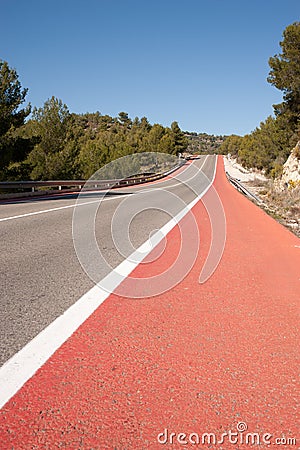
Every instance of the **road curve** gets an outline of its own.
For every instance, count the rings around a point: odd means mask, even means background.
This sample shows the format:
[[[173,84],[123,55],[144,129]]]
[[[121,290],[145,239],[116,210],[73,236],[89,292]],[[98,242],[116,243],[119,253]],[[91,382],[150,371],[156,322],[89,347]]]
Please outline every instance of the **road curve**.
[[[94,282],[87,276],[77,259],[72,240],[72,218],[77,195],[67,195],[47,198],[13,201],[0,203],[0,232],[1,244],[0,261],[1,267],[0,282],[1,288],[0,331],[0,365],[6,361],[93,286]],[[123,202],[125,197],[136,205],[137,210],[143,210],[149,201],[153,207],[136,216],[130,226],[130,238],[133,246],[137,248],[147,239],[152,231],[159,228],[171,218],[164,211],[169,209],[168,200],[162,196],[162,192],[170,192],[187,204],[195,198],[195,191],[200,192],[206,188],[213,176],[215,164],[215,156],[201,158],[185,167],[166,180],[140,186],[115,190],[103,200],[97,215],[96,226],[97,242],[105,258],[113,269],[130,254],[130,249],[125,248],[121,254],[116,250],[111,234],[111,221],[116,208]],[[84,204],[80,207],[86,216],[96,197],[91,193],[85,195]],[[104,265],[98,268],[98,281],[108,273],[109,269]],[[123,220],[119,221],[117,232],[122,233]],[[175,215],[178,211],[179,206],[175,204],[171,213]],[[125,221],[126,211],[123,211]]]
[[[298,421],[299,320],[300,240],[268,216],[229,185],[220,160],[214,185],[222,201],[227,220],[227,243],[220,265],[212,277],[204,284],[199,284],[199,273],[211,244],[210,225],[204,206],[213,198],[212,189],[192,208],[202,236],[201,247],[194,267],[181,283],[159,296],[139,300],[111,295],[0,411],[0,433],[2,448],[134,449],[195,448],[266,448],[278,446],[286,448],[299,448]],[[180,243],[179,229],[175,226],[169,234],[165,253],[162,258],[145,265],[141,264],[134,271],[136,278],[157,273],[158,264],[161,270],[169,267]],[[189,230],[190,223],[186,217],[183,224]]]

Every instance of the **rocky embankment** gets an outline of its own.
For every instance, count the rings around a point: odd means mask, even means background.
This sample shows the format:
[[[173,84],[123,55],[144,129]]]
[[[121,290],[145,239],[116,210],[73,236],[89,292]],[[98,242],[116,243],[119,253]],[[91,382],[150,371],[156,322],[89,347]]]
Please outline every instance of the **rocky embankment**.
[[[296,146],[291,153],[289,157],[283,167],[283,172],[281,177],[278,181],[278,188],[283,189],[288,188],[292,189],[300,186],[300,140]]]
[[[261,202],[259,206],[263,207],[273,217],[300,237],[300,141],[291,153],[283,168],[283,172],[281,177],[275,181],[268,178],[262,173],[255,170],[251,170],[246,169],[237,163],[237,161],[229,157],[224,157],[225,170],[233,177],[239,180],[242,184],[246,186],[248,190],[260,198]]]

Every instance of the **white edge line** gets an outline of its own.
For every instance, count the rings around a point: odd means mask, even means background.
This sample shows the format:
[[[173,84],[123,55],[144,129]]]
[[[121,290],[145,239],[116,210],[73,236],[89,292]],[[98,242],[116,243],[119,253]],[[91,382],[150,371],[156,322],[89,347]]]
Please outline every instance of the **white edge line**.
[[[77,203],[54,208],[46,210],[42,210],[29,213],[26,213],[21,215],[11,216],[3,218],[0,218],[0,222],[16,219],[31,216],[42,214],[65,209],[72,208],[79,206],[83,206],[85,205],[99,202],[99,199],[95,200],[81,203]],[[103,200],[105,201],[114,200],[118,198],[122,197],[125,195],[131,195],[131,193],[127,194],[117,195],[115,197],[111,198],[104,198]]]
[[[43,365],[54,353],[80,326],[111,294],[119,285],[138,265],[153,249],[153,237],[143,244],[125,260],[121,263],[100,282],[91,289],[29,342],[18,352],[9,359],[0,369],[0,410],[20,389]],[[155,240],[155,247],[200,200],[210,188],[215,179],[218,158],[216,156],[213,177],[211,181],[204,191],[159,230],[160,238]],[[149,252],[144,252],[146,248]]]
[[[71,205],[67,205],[59,207],[49,209],[45,210],[41,210],[29,213],[27,213],[19,215],[0,218],[0,222],[1,222],[22,218],[51,212],[76,207],[99,202],[99,198],[98,200],[84,202],[82,203],[75,203]],[[102,199],[105,201],[112,200],[125,196],[123,195],[132,195],[132,193],[122,193],[122,195],[117,195],[113,198],[106,198]],[[157,180],[159,181],[154,181],[153,184],[165,183],[167,181],[165,180]],[[168,186],[168,188],[176,186],[181,183],[179,179],[179,183]],[[207,158],[208,157],[205,157],[204,162],[201,167],[202,168]],[[8,202],[5,204],[12,204],[12,202]],[[181,173],[185,172],[188,168],[187,168]],[[30,203],[29,199],[26,203]],[[61,200],[58,198],[54,200]],[[131,186],[134,187],[139,186],[137,185],[135,186]],[[192,177],[192,178],[196,176],[197,174]],[[99,192],[97,191],[91,191],[94,192]],[[47,197],[44,198],[47,200]]]

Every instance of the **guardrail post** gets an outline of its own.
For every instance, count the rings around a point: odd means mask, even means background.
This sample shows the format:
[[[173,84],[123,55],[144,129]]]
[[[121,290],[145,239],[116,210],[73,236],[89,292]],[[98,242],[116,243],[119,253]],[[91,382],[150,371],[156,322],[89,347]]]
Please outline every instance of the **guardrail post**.
[[[62,186],[58,186],[58,190],[61,191],[62,190]]]

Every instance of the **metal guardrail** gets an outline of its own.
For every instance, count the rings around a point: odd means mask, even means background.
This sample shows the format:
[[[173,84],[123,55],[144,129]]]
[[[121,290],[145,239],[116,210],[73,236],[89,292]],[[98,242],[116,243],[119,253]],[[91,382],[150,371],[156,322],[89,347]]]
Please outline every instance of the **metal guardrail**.
[[[63,186],[72,188],[76,187],[80,190],[83,186],[87,186],[93,189],[97,189],[102,190],[112,188],[131,186],[157,180],[167,176],[182,166],[186,162],[184,160],[168,171],[162,173],[143,175],[136,177],[120,179],[96,180],[62,180],[40,181],[16,181],[0,182],[0,190],[19,189],[29,189],[33,192],[42,187],[56,187],[61,191]]]
[[[262,200],[254,194],[252,193],[243,185],[236,179],[230,176],[231,175],[227,172],[226,171],[226,175],[231,184],[235,186],[239,191],[250,198],[254,199],[256,202],[261,203],[262,203]]]

